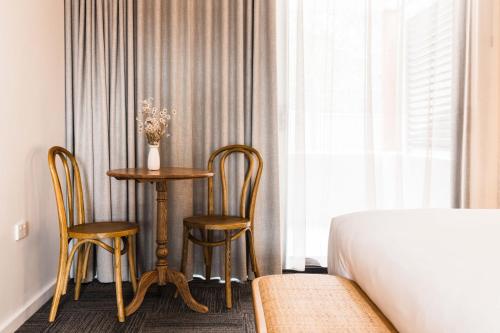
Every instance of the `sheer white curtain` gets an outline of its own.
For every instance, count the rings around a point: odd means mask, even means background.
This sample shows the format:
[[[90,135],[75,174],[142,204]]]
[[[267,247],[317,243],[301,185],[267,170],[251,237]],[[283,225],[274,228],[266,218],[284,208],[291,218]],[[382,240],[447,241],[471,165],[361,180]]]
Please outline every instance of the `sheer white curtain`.
[[[303,270],[306,257],[318,260],[322,265],[326,264],[327,238],[331,217],[341,214],[361,210],[386,208],[453,207],[453,187],[456,133],[459,98],[460,38],[462,31],[463,4],[459,1],[445,0],[280,0],[278,14],[278,51],[282,212],[284,227],[284,268]]]

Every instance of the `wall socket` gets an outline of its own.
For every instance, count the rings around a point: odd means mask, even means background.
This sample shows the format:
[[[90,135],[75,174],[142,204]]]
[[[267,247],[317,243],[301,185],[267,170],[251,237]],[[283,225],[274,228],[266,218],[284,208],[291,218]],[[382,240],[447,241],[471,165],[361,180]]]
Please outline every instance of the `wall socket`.
[[[29,226],[27,221],[23,220],[20,221],[20,222],[15,225],[14,236],[16,241],[20,240],[27,237],[29,232]]]

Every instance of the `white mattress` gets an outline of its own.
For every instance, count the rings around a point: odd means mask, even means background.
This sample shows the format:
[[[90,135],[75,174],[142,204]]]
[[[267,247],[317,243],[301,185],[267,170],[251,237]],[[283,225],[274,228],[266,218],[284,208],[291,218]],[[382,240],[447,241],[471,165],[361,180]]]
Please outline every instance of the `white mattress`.
[[[436,210],[369,211],[341,216],[333,219],[330,232],[328,265],[329,273],[355,280],[400,332],[438,333],[449,332],[500,332],[500,210]]]

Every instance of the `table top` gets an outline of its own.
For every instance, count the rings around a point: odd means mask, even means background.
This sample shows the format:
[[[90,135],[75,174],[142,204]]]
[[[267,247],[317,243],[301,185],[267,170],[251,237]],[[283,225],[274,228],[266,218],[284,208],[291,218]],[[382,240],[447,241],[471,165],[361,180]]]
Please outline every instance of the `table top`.
[[[206,178],[211,177],[215,174],[207,170],[191,168],[175,167],[166,167],[155,171],[144,168],[130,168],[109,170],[107,173],[108,176],[121,180],[132,180],[154,182],[159,182],[168,180],[183,179]]]

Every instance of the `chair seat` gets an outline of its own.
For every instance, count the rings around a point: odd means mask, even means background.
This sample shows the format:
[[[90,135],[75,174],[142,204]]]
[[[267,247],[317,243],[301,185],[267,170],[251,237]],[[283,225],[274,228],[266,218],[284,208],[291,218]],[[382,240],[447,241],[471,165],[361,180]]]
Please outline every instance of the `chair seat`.
[[[184,224],[192,228],[196,228],[208,230],[233,230],[246,228],[250,226],[250,220],[237,216],[222,216],[212,215],[210,216],[196,216],[184,218]]]
[[[139,230],[139,226],[135,223],[125,222],[97,222],[93,223],[89,223],[81,224],[68,228],[68,233],[69,237],[73,238],[84,239],[96,239],[122,237],[128,236],[136,234]]]

